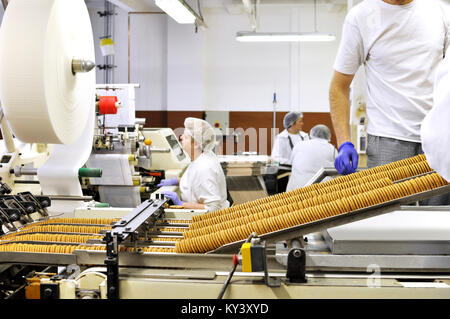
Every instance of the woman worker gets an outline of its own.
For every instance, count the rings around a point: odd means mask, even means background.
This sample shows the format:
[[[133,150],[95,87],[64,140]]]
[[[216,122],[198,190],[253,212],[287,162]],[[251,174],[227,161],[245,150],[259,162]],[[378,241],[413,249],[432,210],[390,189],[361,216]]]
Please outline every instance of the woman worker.
[[[291,156],[294,146],[298,143],[309,139],[308,134],[302,131],[303,127],[303,114],[300,112],[288,112],[283,119],[283,125],[285,129],[281,133],[276,136],[271,153],[271,161],[278,162],[281,166],[276,175],[266,175],[265,177],[266,187],[269,193],[269,194],[285,192],[291,170]]]
[[[183,134],[180,138],[183,149],[190,155],[191,161],[183,175],[180,179],[176,178],[162,180],[158,187],[179,185],[181,196],[181,200],[176,192],[166,191],[161,192],[166,196],[171,199],[174,204],[190,209],[205,209],[212,211],[228,207],[226,182],[222,167],[213,151],[216,141],[216,136],[214,130],[208,122],[197,118],[187,117],[184,122],[185,129]]]
[[[303,127],[303,113],[299,112],[288,112],[283,119],[283,125],[285,129],[281,133],[277,135],[272,148],[271,157],[273,161],[278,162],[282,165],[291,165],[291,157],[292,151],[295,145],[300,141],[304,141],[309,139],[308,134],[302,131]]]

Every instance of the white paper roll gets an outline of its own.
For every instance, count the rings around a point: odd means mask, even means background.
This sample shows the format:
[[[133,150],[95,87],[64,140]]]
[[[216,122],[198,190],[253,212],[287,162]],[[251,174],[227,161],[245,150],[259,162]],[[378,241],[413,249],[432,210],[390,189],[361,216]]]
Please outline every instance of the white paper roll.
[[[5,115],[15,136],[21,141],[31,143],[35,142],[61,144],[71,144],[80,136],[88,118],[88,111],[95,96],[95,71],[72,74],[72,58],[94,61],[95,57],[92,29],[88,12],[84,0],[15,0],[10,2],[4,15],[0,31],[0,96]]]
[[[88,159],[92,149],[93,137],[95,122],[95,110],[93,104],[89,112],[89,117],[82,134],[74,143],[67,145],[54,145],[51,155],[47,161],[42,166],[38,168],[38,177],[43,195],[49,195],[78,196],[82,196],[83,194],[78,175],[78,169],[82,167]],[[74,209],[85,205],[85,202],[77,201],[67,201],[60,200],[53,201],[48,210],[51,214],[62,214],[65,216],[72,217],[74,213]]]

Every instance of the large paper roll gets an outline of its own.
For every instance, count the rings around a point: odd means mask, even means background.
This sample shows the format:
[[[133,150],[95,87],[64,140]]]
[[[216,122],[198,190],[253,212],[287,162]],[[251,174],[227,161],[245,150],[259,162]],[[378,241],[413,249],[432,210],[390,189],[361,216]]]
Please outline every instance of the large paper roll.
[[[88,115],[88,120],[86,124],[83,128],[83,132],[79,138],[73,143],[68,145],[54,145],[51,155],[47,161],[42,166],[38,168],[38,176],[41,188],[43,194],[48,195],[79,196],[83,195],[82,189],[78,177],[78,169],[86,163],[90,155],[92,147],[95,122],[95,112],[93,104]],[[53,201],[51,207],[48,208],[49,213],[72,217],[75,209],[85,205],[85,203],[80,201],[68,201],[61,200],[57,201]]]
[[[0,96],[5,115],[15,136],[21,141],[30,143],[37,142],[41,143],[70,144],[76,141],[86,126],[89,110],[95,102],[95,72],[72,73],[72,60],[76,58],[91,61],[95,61],[94,43],[89,15],[84,0],[15,0],[10,2],[4,15],[0,31]]]

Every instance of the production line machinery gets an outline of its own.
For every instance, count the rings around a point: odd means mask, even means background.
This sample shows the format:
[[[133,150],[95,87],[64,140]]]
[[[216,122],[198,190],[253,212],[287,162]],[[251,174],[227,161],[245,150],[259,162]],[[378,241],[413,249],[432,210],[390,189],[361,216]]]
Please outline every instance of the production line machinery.
[[[173,131],[168,128],[144,128],[146,119],[134,117],[134,109],[132,101],[126,100],[127,107],[125,108],[115,95],[101,96],[97,95],[96,120],[92,151],[86,164],[87,168],[98,168],[102,170],[102,176],[92,176],[82,180],[83,191],[85,195],[89,195],[96,201],[116,207],[136,207],[143,201],[150,198],[151,194],[158,190],[157,184],[163,179],[167,178],[180,177],[190,160],[182,148]],[[121,96],[134,95],[134,88],[118,86],[102,86],[98,88],[115,93],[127,89],[128,94],[121,93]]]
[[[31,223],[27,219],[16,222],[16,229],[5,229],[5,234],[0,237],[0,259],[3,274],[17,273],[26,278],[24,283],[14,285],[2,284],[3,297],[55,298],[296,298],[450,298],[450,256],[447,239],[437,239],[421,244],[443,248],[427,253],[420,251],[401,252],[395,245],[387,246],[386,252],[344,253],[333,249],[323,234],[328,231],[353,224],[404,212],[408,214],[416,209],[426,212],[436,212],[436,208],[406,206],[421,200],[450,192],[450,185],[430,169],[422,156],[314,184],[289,192],[259,199],[223,210],[204,214],[178,212],[167,208],[167,199],[157,194],[134,209],[90,208],[77,210],[73,219],[60,219],[38,214]],[[447,215],[450,208],[444,207],[438,210]],[[23,268],[32,269],[24,276]]]

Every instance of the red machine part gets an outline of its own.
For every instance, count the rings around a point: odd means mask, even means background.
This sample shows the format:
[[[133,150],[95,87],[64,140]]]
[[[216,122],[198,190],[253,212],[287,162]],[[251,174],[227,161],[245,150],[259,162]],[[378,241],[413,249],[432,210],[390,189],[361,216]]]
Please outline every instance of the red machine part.
[[[116,96],[101,96],[99,100],[99,112],[102,114],[117,114],[117,109],[116,104],[118,100]]]

